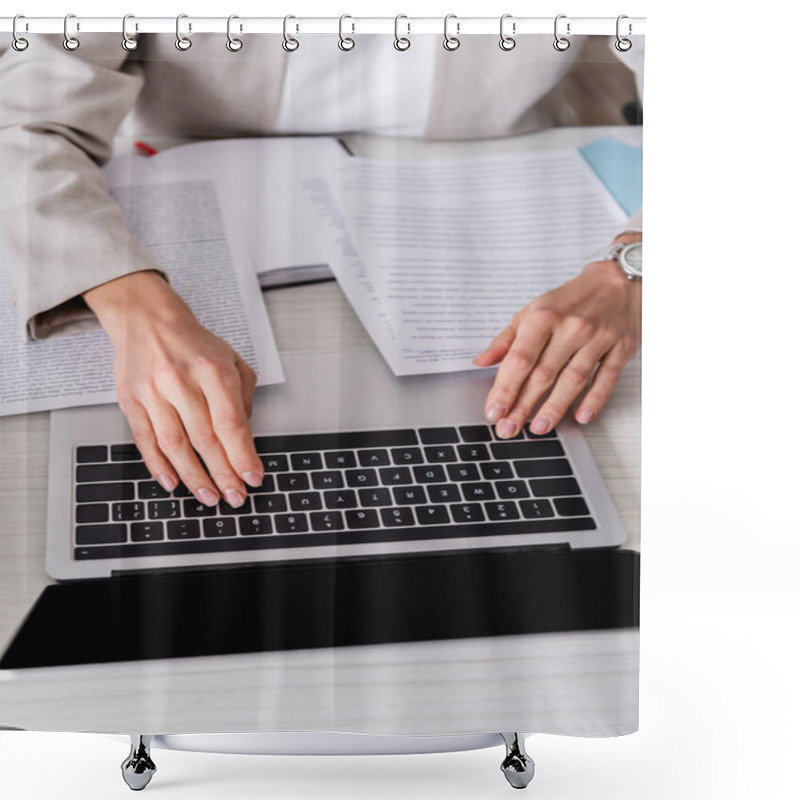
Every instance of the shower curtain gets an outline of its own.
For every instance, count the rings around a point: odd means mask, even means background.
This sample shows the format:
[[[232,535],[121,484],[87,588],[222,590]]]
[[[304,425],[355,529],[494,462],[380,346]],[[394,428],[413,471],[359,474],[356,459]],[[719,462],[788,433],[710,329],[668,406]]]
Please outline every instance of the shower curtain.
[[[251,32],[234,17],[213,34],[178,17],[175,33],[140,32],[128,18],[121,33],[81,32],[66,19],[64,34],[24,32],[21,20],[0,41],[2,196],[3,459],[23,480],[3,487],[9,523],[4,523],[4,727],[162,736],[303,731],[406,736],[464,736],[507,731],[611,737],[638,727],[638,632],[642,70],[645,37],[576,35],[556,20],[554,34],[520,32],[511,17],[500,22],[500,34],[466,34],[453,16],[439,33],[419,32],[400,16],[381,33],[362,34],[346,15],[325,34],[304,33],[302,21],[287,17],[280,33]]]

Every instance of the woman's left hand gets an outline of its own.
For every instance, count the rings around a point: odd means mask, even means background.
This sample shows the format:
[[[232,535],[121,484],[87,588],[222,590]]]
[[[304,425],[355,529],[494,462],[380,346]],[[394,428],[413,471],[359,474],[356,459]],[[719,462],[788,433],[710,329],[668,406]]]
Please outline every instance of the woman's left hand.
[[[574,415],[579,423],[588,423],[603,408],[614,388],[623,367],[636,354],[641,338],[641,279],[629,280],[615,261],[601,261],[587,265],[581,274],[556,289],[538,297],[513,317],[511,322],[473,362],[480,367],[500,363],[496,379],[486,399],[485,413],[490,422],[497,422],[497,434],[502,438],[515,437],[549,390],[549,395],[537,412],[529,428],[536,434],[545,434],[555,427],[584,388],[589,387]],[[628,234],[616,240],[636,241],[642,237]]]

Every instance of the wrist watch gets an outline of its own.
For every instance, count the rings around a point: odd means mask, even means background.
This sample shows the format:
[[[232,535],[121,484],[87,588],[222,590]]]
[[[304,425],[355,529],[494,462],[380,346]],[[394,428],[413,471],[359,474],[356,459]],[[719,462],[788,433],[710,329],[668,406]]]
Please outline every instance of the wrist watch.
[[[615,243],[609,247],[607,246],[598,251],[589,258],[585,265],[596,262],[611,260],[616,261],[629,280],[642,277],[642,242],[626,243]]]

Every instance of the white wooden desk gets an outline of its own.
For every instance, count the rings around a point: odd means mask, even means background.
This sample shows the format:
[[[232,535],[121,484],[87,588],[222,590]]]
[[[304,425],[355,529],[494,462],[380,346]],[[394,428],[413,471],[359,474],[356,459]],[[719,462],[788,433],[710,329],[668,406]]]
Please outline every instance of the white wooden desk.
[[[137,733],[308,730],[330,730],[391,734],[449,734],[509,730],[522,730],[598,736],[635,731],[638,717],[638,630],[615,630],[271,653],[23,670],[0,675],[2,727],[21,729]],[[48,446],[48,412],[1,419],[0,488],[0,647],[5,647],[50,578],[44,572]],[[584,431],[629,533],[628,548],[639,550],[640,442],[640,360],[629,363],[609,406]],[[373,346],[335,282],[270,291],[265,299],[280,351],[319,350]],[[579,145],[600,135],[613,135],[635,144],[641,142],[641,128],[585,128],[556,130],[504,142],[508,149]],[[428,147],[472,152],[491,147],[491,143],[450,143]],[[355,153],[369,155],[376,144],[366,137],[350,137],[348,143]],[[397,142],[396,155],[415,154],[415,142]]]

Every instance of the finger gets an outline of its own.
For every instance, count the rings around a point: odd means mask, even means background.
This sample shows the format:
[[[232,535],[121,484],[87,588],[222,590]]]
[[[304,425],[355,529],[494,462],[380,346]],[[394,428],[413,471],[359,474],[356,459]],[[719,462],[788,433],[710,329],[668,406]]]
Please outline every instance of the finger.
[[[235,365],[239,373],[241,384],[241,393],[242,401],[246,417],[249,418],[252,413],[252,400],[257,378],[256,373],[241,359],[237,358]]]
[[[260,486],[263,480],[263,464],[257,455],[251,430],[248,421],[248,415],[243,399],[243,394],[247,391],[243,385],[240,370],[233,370],[224,381],[220,373],[204,383],[203,388],[214,431],[224,450],[227,461],[241,478],[250,485],[255,487]],[[245,378],[249,384],[251,379]]]
[[[590,422],[606,404],[618,381],[623,368],[630,358],[624,343],[618,343],[603,359],[592,380],[590,387],[575,413],[576,420],[583,425]]]
[[[577,351],[561,371],[545,401],[537,412],[530,426],[531,433],[542,436],[552,430],[561,420],[571,405],[587,385],[601,360],[613,345],[613,341],[606,337],[597,337]]]
[[[554,383],[563,368],[586,341],[587,335],[585,331],[581,332],[565,327],[550,339],[521,389],[513,406],[506,416],[497,422],[497,433],[502,439],[516,436],[530,416],[535,406]]]
[[[190,442],[202,460],[214,483],[228,504],[234,507],[240,507],[246,500],[246,490],[242,480],[228,460],[227,454],[215,430],[206,398],[200,388],[185,386],[176,396],[166,395],[180,416]],[[208,366],[201,382],[204,386],[219,378],[212,377],[216,372],[218,365]],[[227,374],[237,374],[234,391],[239,394],[238,375],[230,364],[231,372]]]
[[[150,473],[161,485],[166,491],[170,492],[177,486],[179,481],[174,467],[158,446],[155,433],[146,410],[137,400],[126,405],[125,411],[133,436],[136,445]]]
[[[505,356],[514,340],[517,326],[513,324],[508,326],[495,337],[488,348],[474,358],[472,362],[478,366],[490,366],[496,363]]]
[[[514,340],[500,364],[494,383],[488,394],[485,407],[486,418],[491,422],[496,422],[506,416],[514,405],[521,387],[527,379],[538,360],[551,335],[552,327],[548,324],[546,317],[536,315],[518,326]]]
[[[154,398],[147,406],[158,446],[174,467],[183,483],[201,503],[210,506],[216,505],[220,498],[212,480],[200,462],[190,441],[179,414],[173,406],[159,398]]]

